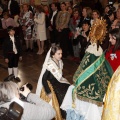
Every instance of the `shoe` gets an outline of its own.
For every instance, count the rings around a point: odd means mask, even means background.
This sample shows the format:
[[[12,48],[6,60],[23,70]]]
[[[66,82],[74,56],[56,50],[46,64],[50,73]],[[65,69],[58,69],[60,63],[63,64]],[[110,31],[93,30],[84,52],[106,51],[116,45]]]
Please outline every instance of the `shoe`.
[[[40,55],[41,52],[39,50],[36,54]]]
[[[29,48],[25,50],[25,52],[29,52],[30,49]]]
[[[12,74],[10,75],[4,79],[5,83],[7,81],[11,81],[15,78],[14,74]]]
[[[30,49],[30,52],[33,52],[33,49]]]
[[[16,82],[21,82],[20,78],[19,77],[15,77],[17,78],[14,78]]]
[[[44,52],[44,51],[43,49],[40,53],[41,56]]]

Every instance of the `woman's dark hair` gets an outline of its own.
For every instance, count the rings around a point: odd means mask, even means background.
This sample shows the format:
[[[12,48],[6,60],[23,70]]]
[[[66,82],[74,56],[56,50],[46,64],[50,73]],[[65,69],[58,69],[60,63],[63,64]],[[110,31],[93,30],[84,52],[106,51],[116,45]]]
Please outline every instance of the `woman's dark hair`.
[[[51,48],[50,58],[51,56],[52,58],[54,54],[55,56],[55,54],[58,50],[62,50],[60,46],[58,45],[53,45]]]
[[[85,20],[82,22],[82,26],[84,24],[89,24],[87,25],[91,26],[90,21],[91,20]]]
[[[73,14],[76,12],[78,12],[80,16],[79,10],[80,9],[74,8],[73,10]]]
[[[64,4],[66,6],[65,2],[61,2],[60,6],[61,5]]]
[[[58,8],[58,3],[54,2],[52,3],[51,2],[51,6],[53,4],[56,5],[54,6]]]
[[[15,31],[15,28],[12,26],[8,26],[10,27],[7,27],[7,32],[11,32],[9,31],[13,30]]]
[[[115,37],[116,39],[116,43],[112,51],[113,53],[117,50],[120,49],[120,29],[118,28],[114,28],[116,29],[112,29],[109,33],[110,35]],[[110,48],[110,44],[108,49],[109,51]]]
[[[114,12],[111,10],[109,10],[107,14],[108,18],[109,17],[113,14],[114,16]]]

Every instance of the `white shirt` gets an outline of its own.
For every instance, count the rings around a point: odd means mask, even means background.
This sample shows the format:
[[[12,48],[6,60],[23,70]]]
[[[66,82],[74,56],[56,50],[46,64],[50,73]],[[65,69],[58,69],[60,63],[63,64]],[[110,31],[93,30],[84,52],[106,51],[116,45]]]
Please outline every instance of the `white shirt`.
[[[8,10],[10,10],[10,8],[11,0],[9,0],[8,5]]]
[[[15,54],[17,54],[17,50],[15,45],[15,41],[14,38],[15,40],[14,36],[10,36],[11,41],[12,39],[13,45],[13,50]]]
[[[51,19],[51,23],[53,26],[53,18],[57,12],[57,11],[58,10],[54,11]]]

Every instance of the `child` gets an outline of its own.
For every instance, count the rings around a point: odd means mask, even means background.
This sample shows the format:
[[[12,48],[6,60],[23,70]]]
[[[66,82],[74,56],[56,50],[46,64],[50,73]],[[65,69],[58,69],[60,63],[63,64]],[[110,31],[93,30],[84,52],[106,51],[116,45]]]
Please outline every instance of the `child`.
[[[109,32],[109,37],[110,39],[109,40],[110,44],[108,49],[106,53],[106,58],[110,64],[114,72],[119,66],[120,64],[120,32],[119,28],[116,28],[114,29]]]
[[[15,79],[17,82],[20,82],[20,80],[18,76],[18,61],[21,60],[22,60],[21,51],[21,47],[20,42],[18,38],[19,37],[14,36],[15,34],[15,32],[14,27],[10,26],[7,28],[7,29],[9,36],[8,35],[4,42],[3,47],[3,52],[5,61],[8,65],[8,72],[10,76],[13,72],[14,73]]]

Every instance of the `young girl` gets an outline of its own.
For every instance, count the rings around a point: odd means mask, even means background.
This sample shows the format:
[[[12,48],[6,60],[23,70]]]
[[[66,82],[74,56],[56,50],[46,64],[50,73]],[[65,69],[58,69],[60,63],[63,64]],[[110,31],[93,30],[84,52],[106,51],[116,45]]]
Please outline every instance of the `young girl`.
[[[69,82],[63,77],[62,71],[63,67],[63,63],[61,59],[62,55],[62,49],[58,46],[56,45],[52,47],[51,48],[48,53],[46,57],[45,62],[44,62],[42,71],[40,75],[40,77],[38,81],[37,89],[36,90],[36,94],[40,95],[41,93],[41,96],[44,100],[46,94],[50,100],[51,98],[52,100],[52,104],[55,109],[56,109],[57,117],[60,120],[66,116],[64,111],[61,111],[62,113],[62,117],[60,115],[61,114],[59,110],[59,106],[60,106],[63,100],[67,90],[69,86]],[[43,96],[43,90],[41,91],[42,86],[44,87],[45,93]]]
[[[16,81],[20,82],[20,80],[18,76],[18,61],[21,60],[22,60],[21,49],[20,41],[19,41],[18,37],[14,36],[15,34],[15,32],[14,27],[10,26],[7,28],[9,36],[5,39],[3,46],[3,52],[5,61],[8,65],[8,72],[10,76],[13,72],[14,73],[15,79]]]
[[[119,28],[116,28],[112,30],[109,32],[109,36],[110,40],[109,38],[110,44],[110,45],[106,53],[106,58],[115,72],[116,68],[117,69],[120,64],[120,32]]]

